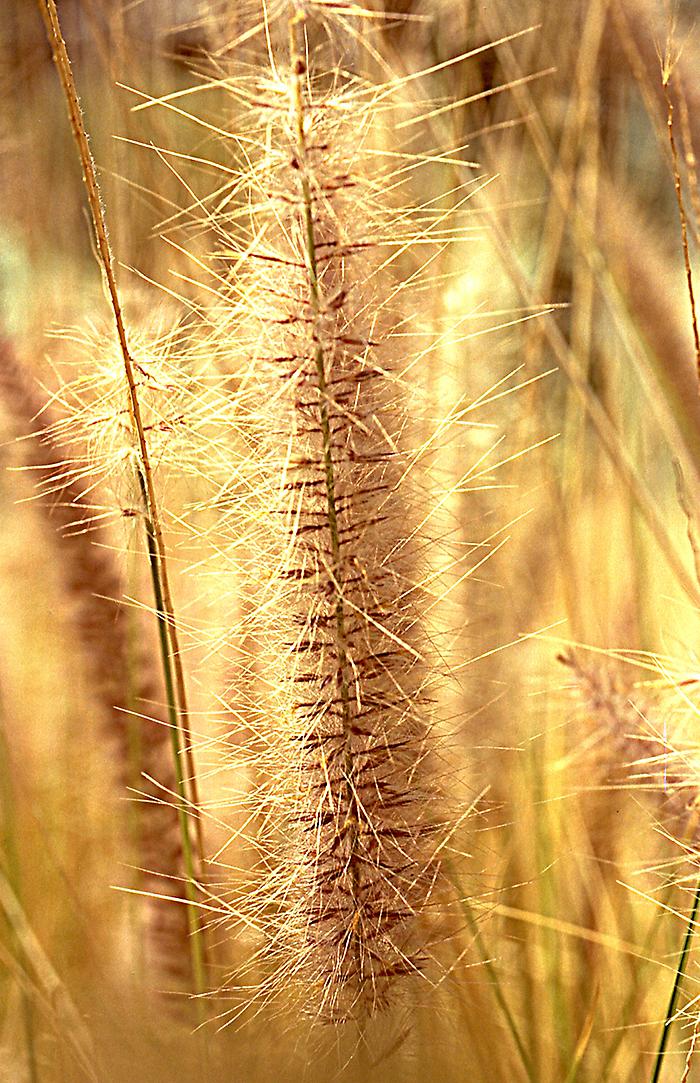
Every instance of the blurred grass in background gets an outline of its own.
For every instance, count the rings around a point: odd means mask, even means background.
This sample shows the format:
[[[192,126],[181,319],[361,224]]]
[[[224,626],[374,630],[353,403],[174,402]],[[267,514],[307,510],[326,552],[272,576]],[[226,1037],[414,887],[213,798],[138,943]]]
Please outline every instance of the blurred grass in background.
[[[612,783],[599,697],[569,691],[573,676],[556,660],[563,643],[585,644],[587,663],[635,692],[641,726],[652,716],[672,752],[694,745],[699,590],[691,554],[700,489],[700,406],[658,52],[667,46],[669,15],[652,0],[402,1],[357,22],[343,57],[350,69],[375,80],[426,73],[404,83],[392,130],[394,154],[430,158],[407,182],[426,229],[440,230],[441,243],[405,251],[400,270],[422,281],[425,309],[413,317],[440,329],[440,343],[419,374],[431,403],[450,419],[432,479],[445,498],[445,551],[479,566],[446,600],[437,646],[450,665],[449,730],[470,770],[459,796],[486,795],[458,838],[469,851],[452,871],[466,902],[451,970],[436,990],[422,989],[403,1043],[386,1037],[376,1053],[347,1060],[328,1035],[307,1035],[307,1023],[252,1009],[247,1026],[216,1036],[210,1065],[189,1030],[188,1008],[170,1009],[148,995],[139,975],[136,899],[110,889],[131,883],[115,829],[129,795],[114,792],[57,577],[9,417],[4,429],[0,566],[0,720],[3,746],[0,983],[0,1078],[11,1080],[332,1078],[409,1078],[559,1083],[646,1080],[651,1074],[698,867],[665,810],[658,764],[638,764]],[[64,0],[59,6],[102,182],[129,320],[143,326],[198,301],[196,259],[206,259],[219,240],[201,208],[222,207],[231,152],[220,132],[236,130],[236,105],[204,82],[265,61],[267,47],[256,4]],[[80,177],[39,13],[31,0],[8,0],[0,17],[0,331],[52,395],[88,361],[65,328],[104,330],[107,312],[91,247]],[[229,582],[191,571],[213,559],[205,540],[188,537],[178,517],[197,492],[172,477],[165,486],[206,804],[225,825],[229,792],[243,785],[234,766],[217,772],[216,744],[229,722],[219,692],[222,664],[212,647],[246,602]],[[683,156],[693,258],[699,228],[691,146],[698,147],[700,112],[695,6],[679,7],[674,40],[682,45],[671,86]],[[681,1080],[697,1013],[697,962],[692,954],[662,1079]],[[127,567],[130,597],[148,598],[141,571]],[[237,948],[221,936],[219,968],[235,966]],[[482,396],[487,400],[466,425],[458,410]],[[211,824],[210,852],[223,845],[224,827]]]

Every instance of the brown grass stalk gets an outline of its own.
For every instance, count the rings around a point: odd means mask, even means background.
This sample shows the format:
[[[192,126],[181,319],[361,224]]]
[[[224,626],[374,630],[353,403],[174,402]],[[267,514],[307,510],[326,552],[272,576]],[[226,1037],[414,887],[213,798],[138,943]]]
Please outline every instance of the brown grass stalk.
[[[688,240],[688,221],[684,199],[680,168],[680,159],[674,129],[674,106],[669,87],[673,67],[671,58],[667,56],[663,63],[662,78],[667,109],[667,127],[672,163],[674,186],[679,217],[681,240],[689,303],[690,305],[697,375],[700,381],[700,333],[698,329],[697,308]]]

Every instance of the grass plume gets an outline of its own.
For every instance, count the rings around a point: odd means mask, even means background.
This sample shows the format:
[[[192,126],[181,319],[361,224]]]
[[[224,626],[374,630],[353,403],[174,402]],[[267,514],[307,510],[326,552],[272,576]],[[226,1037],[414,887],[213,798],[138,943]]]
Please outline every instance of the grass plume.
[[[406,447],[406,386],[396,359],[394,288],[388,268],[394,243],[379,232],[380,182],[367,184],[363,149],[372,136],[372,97],[364,108],[361,87],[318,79],[308,65],[306,28],[315,6],[289,10],[290,54],[250,96],[265,118],[266,136],[254,161],[248,193],[252,246],[231,303],[231,328],[260,393],[251,420],[265,468],[274,532],[261,539],[266,558],[259,612],[267,617],[258,656],[271,691],[257,709],[268,783],[259,794],[264,811],[261,849],[270,872],[257,896],[279,987],[292,979],[309,1011],[329,1021],[365,1020],[391,1003],[405,979],[415,979],[429,966],[441,886],[440,840],[445,828],[436,781],[436,744],[431,722],[419,562],[418,520],[412,512],[410,474],[415,453]]]

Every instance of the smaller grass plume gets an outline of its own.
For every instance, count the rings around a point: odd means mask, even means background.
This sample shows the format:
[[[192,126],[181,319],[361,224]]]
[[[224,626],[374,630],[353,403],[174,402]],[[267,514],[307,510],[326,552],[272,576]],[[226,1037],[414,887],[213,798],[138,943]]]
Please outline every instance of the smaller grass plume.
[[[136,612],[126,605],[122,571],[115,553],[115,538],[103,515],[95,479],[80,452],[59,442],[51,427],[52,421],[58,421],[29,371],[18,361],[8,340],[0,340],[0,400],[24,449],[24,459],[54,545],[75,637],[95,704],[104,717],[105,755],[115,766],[115,781],[131,790],[135,848],[128,859],[139,868],[138,889],[146,895],[147,970],[152,982],[173,981],[180,987],[188,982],[188,931],[186,909],[173,900],[181,896],[184,868],[177,813],[172,804],[176,786],[167,716],[162,706],[164,697],[157,660]]]

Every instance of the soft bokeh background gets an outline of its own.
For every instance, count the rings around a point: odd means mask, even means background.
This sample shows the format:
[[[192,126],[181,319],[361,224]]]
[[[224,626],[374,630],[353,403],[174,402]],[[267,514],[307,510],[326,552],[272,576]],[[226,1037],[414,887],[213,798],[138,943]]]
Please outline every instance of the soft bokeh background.
[[[484,794],[457,837],[465,853],[452,870],[463,899],[447,974],[437,989],[420,989],[403,1043],[401,1017],[366,1052],[351,1056],[327,1034],[308,1037],[306,1021],[260,1010],[214,1039],[209,1056],[190,1034],[190,1008],[154,996],[140,966],[139,900],[112,889],[132,882],[118,827],[130,802],[114,780],[57,573],[60,553],[35,504],[15,417],[4,418],[0,567],[0,706],[3,738],[0,981],[0,1080],[160,1079],[375,1078],[590,1083],[649,1079],[694,891],[693,837],[695,686],[700,589],[693,558],[700,479],[700,403],[661,67],[673,23],[671,90],[692,259],[696,255],[699,199],[693,150],[700,139],[696,4],[669,10],[652,0],[488,0],[403,0],[358,16],[351,4],[330,5],[338,55],[350,71],[379,82],[406,78],[392,92],[391,153],[420,164],[402,181],[429,240],[406,250],[399,271],[420,278],[424,305],[410,319],[440,334],[419,375],[445,439],[432,459],[430,499],[442,503],[437,554],[451,593],[437,608],[435,640],[451,674],[443,711],[461,775],[453,784],[460,808]],[[59,8],[98,164],[129,322],[152,341],[202,295],[198,267],[219,240],[203,210],[223,209],[231,149],[222,133],[236,128],[237,102],[204,78],[226,79],[268,63],[259,5],[193,0],[60,0]],[[63,383],[89,377],[112,332],[86,215],[79,167],[38,9],[31,0],[5,0],[0,17],[0,333],[62,411],[75,405]],[[234,795],[246,784],[230,745],[225,688],[244,642],[246,605],[219,556],[205,512],[194,535],[185,513],[202,497],[201,485],[164,467],[161,477],[182,624],[212,856],[240,814]],[[114,473],[107,487],[115,554],[134,598],[149,603],[126,491]],[[693,953],[662,1079],[681,1080],[696,1017],[697,966]],[[238,964],[223,925],[216,951],[222,975]],[[224,898],[243,853],[215,871]],[[556,659],[573,642],[588,678]],[[682,815],[666,799],[681,764]]]

